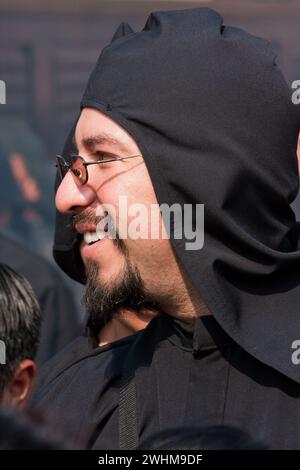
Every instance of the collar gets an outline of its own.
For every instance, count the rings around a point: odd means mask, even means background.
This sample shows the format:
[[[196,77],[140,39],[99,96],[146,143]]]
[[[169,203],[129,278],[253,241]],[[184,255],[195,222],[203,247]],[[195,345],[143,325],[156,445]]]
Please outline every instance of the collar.
[[[165,313],[161,313],[158,317],[160,335],[160,339],[166,339],[177,347],[183,350],[192,352],[196,355],[201,352],[221,348],[233,341],[231,339],[219,325],[214,316],[210,315],[202,316],[190,321],[185,321],[171,316]]]

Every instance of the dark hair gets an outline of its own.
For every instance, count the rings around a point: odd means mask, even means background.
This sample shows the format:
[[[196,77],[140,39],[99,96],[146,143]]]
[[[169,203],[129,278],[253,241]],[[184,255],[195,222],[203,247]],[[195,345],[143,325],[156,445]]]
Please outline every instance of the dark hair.
[[[9,381],[19,363],[25,359],[34,359],[36,354],[39,342],[41,317],[39,304],[28,281],[22,276],[6,265],[0,262],[0,340],[5,344],[5,364],[0,364],[0,398],[4,388]]]
[[[139,449],[164,450],[252,450],[258,450],[269,449],[266,445],[258,440],[254,439],[246,432],[232,426],[218,425],[213,426],[188,428],[183,427],[179,428],[170,429],[154,434],[145,440],[140,444]]]

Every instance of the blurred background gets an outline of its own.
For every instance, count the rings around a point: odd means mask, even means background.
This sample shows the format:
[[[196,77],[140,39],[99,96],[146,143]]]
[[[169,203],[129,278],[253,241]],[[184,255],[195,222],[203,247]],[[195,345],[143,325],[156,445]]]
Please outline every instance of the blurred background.
[[[209,6],[223,14],[225,23],[241,27],[252,33],[266,38],[273,43],[277,51],[280,65],[289,84],[300,78],[300,0],[246,0],[228,1],[224,0],[198,1],[148,1],[54,0],[28,0],[24,1],[0,0],[0,79],[6,82],[6,105],[0,105],[0,231],[15,238],[53,263],[51,254],[54,217],[54,155],[61,152],[66,137],[79,111],[79,103],[88,77],[102,48],[110,41],[115,30],[121,21],[128,21],[135,31],[143,28],[148,14],[154,10],[192,8],[198,6]],[[66,279],[78,298],[81,294],[79,287],[73,288],[72,281]],[[300,219],[300,198],[293,205]]]

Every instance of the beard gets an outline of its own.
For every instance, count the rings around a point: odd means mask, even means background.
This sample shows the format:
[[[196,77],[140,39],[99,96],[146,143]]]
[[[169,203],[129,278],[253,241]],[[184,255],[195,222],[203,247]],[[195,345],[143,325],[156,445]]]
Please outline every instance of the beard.
[[[88,316],[87,326],[91,334],[97,339],[100,332],[103,327],[114,318],[123,310],[129,310],[137,313],[145,310],[157,312],[160,309],[158,303],[150,298],[147,294],[138,269],[132,266],[121,240],[117,240],[118,247],[125,255],[125,267],[115,280],[110,282],[101,282],[99,278],[99,268],[97,262],[91,260],[87,260],[85,268],[86,272],[86,287],[83,300]]]

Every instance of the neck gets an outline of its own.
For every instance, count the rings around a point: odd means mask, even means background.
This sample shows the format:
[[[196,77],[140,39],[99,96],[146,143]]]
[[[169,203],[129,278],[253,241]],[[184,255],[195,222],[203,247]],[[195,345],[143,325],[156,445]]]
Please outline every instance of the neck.
[[[160,302],[162,311],[166,312],[169,315],[187,322],[195,320],[197,317],[209,315],[211,314],[208,308],[202,299],[198,294],[187,277],[184,277],[184,281],[182,284],[182,278],[178,287],[172,289],[176,294],[171,300],[169,296],[165,302]],[[114,318],[102,328],[98,336],[99,342],[99,346],[102,346],[130,335],[145,328],[148,324],[158,313],[153,311],[147,310],[136,312],[127,310],[123,310],[117,313]]]
[[[136,313],[132,311],[126,310],[122,310],[108,323],[102,328],[99,334],[98,338],[99,342],[99,346],[102,346],[118,340],[128,336],[132,334],[145,328],[148,324],[157,314],[156,312],[145,310]]]
[[[199,295],[187,277],[185,276],[178,281],[178,286],[173,288],[173,292],[177,292],[176,293],[171,300],[166,301],[166,305],[162,306],[165,312],[174,317],[186,321],[194,320],[199,317],[204,316],[211,315],[211,313],[203,300]]]
[[[178,301],[173,304],[173,308],[167,305],[164,309],[164,311],[175,318],[180,319],[184,321],[189,321],[194,320],[199,317],[203,316],[212,315],[205,303],[201,299],[197,299],[192,301],[191,300],[187,301]]]

